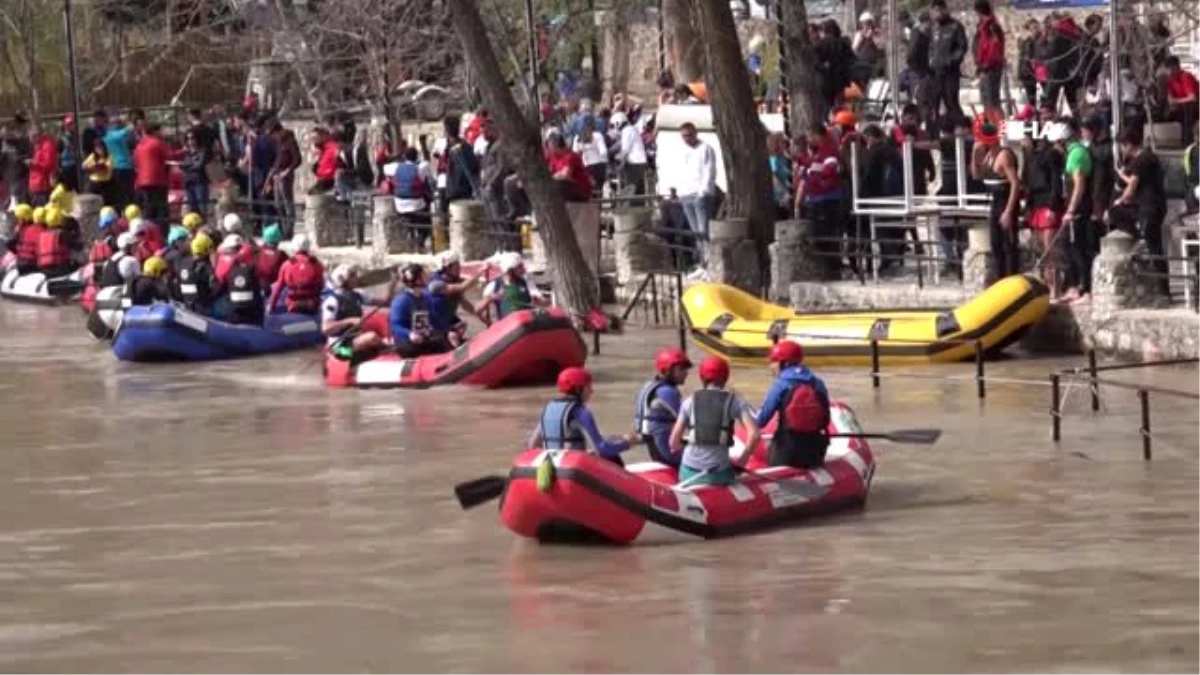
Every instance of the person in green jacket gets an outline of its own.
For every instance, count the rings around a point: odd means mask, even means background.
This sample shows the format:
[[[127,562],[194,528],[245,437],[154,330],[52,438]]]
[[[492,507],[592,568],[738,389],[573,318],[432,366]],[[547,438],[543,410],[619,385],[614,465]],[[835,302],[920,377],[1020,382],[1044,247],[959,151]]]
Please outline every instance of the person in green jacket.
[[[537,287],[526,279],[526,272],[523,259],[519,253],[509,252],[499,256],[498,265],[502,274],[488,283],[482,294],[485,305],[495,310],[495,322],[516,311],[549,305],[549,300],[545,298]]]

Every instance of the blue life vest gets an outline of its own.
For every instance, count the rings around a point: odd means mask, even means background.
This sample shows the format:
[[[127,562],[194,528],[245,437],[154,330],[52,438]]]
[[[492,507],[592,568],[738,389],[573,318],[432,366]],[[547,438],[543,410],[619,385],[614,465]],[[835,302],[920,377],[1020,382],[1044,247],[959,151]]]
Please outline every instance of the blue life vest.
[[[426,185],[418,165],[411,162],[402,162],[397,166],[394,176],[394,197],[401,199],[426,199]]]
[[[572,424],[574,414],[580,404],[578,399],[567,397],[555,399],[549,402],[544,409],[541,417],[540,424],[543,441],[543,448],[549,450],[569,449],[576,450],[586,450],[586,439],[582,431],[577,426]]]
[[[657,397],[659,388],[673,385],[661,379],[655,378],[643,386],[639,393],[635,407],[634,424],[639,434],[648,435],[653,434],[652,423],[659,423],[672,425],[676,422],[676,417],[660,407],[653,407],[652,404]]]

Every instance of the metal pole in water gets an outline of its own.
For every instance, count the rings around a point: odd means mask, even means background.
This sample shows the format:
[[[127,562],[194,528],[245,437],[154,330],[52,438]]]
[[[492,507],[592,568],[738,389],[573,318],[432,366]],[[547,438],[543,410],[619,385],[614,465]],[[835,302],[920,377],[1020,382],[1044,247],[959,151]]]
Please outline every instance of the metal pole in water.
[[[1152,457],[1152,441],[1149,402],[1149,392],[1143,389],[1138,391],[1138,395],[1140,400],[1141,416],[1141,431],[1143,447],[1143,459],[1148,462]]]
[[[1061,439],[1061,420],[1060,397],[1060,375],[1056,373],[1051,375],[1051,385],[1052,403],[1050,412],[1052,419],[1052,438],[1053,442],[1058,443]]]
[[[870,340],[871,364],[872,385],[874,389],[879,389],[881,385],[880,368],[880,358],[878,340]]]
[[[1091,402],[1092,412],[1100,411],[1100,405],[1098,376],[1096,352],[1094,348],[1088,350],[1087,357],[1090,376]]]
[[[975,359],[977,387],[977,395],[980,400],[984,400],[986,396],[985,363],[985,353],[982,341],[978,340],[975,343]]]

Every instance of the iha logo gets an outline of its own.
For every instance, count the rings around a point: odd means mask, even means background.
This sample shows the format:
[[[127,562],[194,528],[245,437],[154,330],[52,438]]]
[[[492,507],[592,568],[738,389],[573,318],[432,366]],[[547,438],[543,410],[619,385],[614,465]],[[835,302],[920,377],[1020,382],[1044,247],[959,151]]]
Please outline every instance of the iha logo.
[[[1009,119],[1001,121],[1001,132],[1004,138],[1010,141],[1018,141],[1027,136],[1036,139],[1042,139],[1052,142],[1064,141],[1069,135],[1068,129],[1065,124],[1055,121],[1046,121]]]

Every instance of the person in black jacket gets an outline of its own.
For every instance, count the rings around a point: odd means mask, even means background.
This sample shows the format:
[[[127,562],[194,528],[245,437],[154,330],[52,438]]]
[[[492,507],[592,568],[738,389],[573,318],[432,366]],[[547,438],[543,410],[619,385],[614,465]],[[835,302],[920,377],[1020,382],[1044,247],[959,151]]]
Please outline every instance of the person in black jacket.
[[[206,168],[210,157],[195,129],[188,131],[186,135],[186,148],[180,167],[183,175],[184,185],[188,206],[191,212],[206,215],[209,201],[209,178]]]
[[[449,115],[443,122],[446,138],[446,148],[443,160],[445,164],[444,169],[446,174],[445,205],[446,210],[449,203],[456,200],[473,198],[479,179],[479,165],[472,146],[459,136],[459,118]]]
[[[1090,211],[1092,221],[1100,238],[1107,234],[1107,226],[1103,221],[1103,215],[1112,205],[1116,179],[1116,173],[1114,163],[1113,142],[1106,119],[1098,115],[1093,115],[1085,121],[1082,131],[1082,137],[1089,147],[1092,163],[1091,187],[1092,207]]]
[[[931,120],[937,118],[934,109],[933,77],[930,69],[931,19],[928,11],[921,11],[916,23],[910,30],[907,59],[910,80],[913,84],[913,98],[920,111],[920,116],[924,119]]]
[[[961,77],[961,64],[967,53],[969,47],[965,29],[962,24],[949,14],[945,0],[933,0],[930,6],[931,19],[933,19],[930,44],[930,67],[934,83],[933,113],[940,118],[942,103],[946,108],[946,114],[955,119],[962,117],[963,113],[959,100],[959,92]]]
[[[894,197],[902,195],[904,188],[902,155],[897,145],[889,140],[879,126],[872,124],[863,131],[866,147],[866,155],[862,170],[861,187],[861,197]],[[882,259],[879,266],[880,273],[899,263],[904,245],[901,231],[895,228],[881,228],[876,232]]]
[[[1026,103],[1036,107],[1038,82],[1035,62],[1038,55],[1039,46],[1043,40],[1044,35],[1041,22],[1035,19],[1031,19],[1025,23],[1025,35],[1018,40],[1018,78],[1025,96]]]
[[[843,91],[851,82],[851,77],[856,58],[850,43],[841,33],[841,29],[833,19],[827,19],[821,25],[821,36],[815,48],[822,100],[824,108],[821,112],[822,118],[835,107],[842,96]]]

